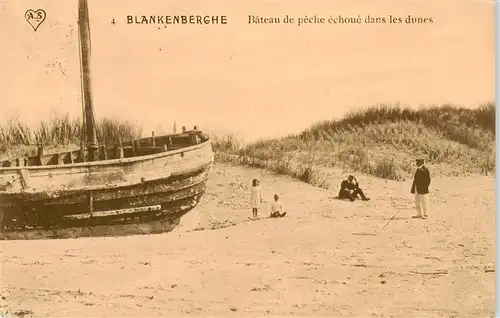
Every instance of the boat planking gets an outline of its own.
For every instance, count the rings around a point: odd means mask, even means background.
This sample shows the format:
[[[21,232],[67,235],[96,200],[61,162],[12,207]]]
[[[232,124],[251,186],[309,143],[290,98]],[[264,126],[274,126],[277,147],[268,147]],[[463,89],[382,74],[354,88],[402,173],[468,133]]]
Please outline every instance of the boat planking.
[[[109,154],[99,153],[104,160],[86,162],[82,160],[83,155],[77,151],[73,151],[65,153],[43,154],[27,158],[19,158],[15,160],[16,166],[12,166],[12,161],[4,161],[0,170],[0,224],[2,229],[0,238],[5,239],[40,238],[63,238],[67,237],[145,234],[169,231],[179,222],[180,217],[196,206],[205,191],[209,173],[213,162],[213,153],[209,137],[196,130],[179,134],[147,138],[105,149]],[[71,156],[75,158],[74,162],[50,164],[55,158],[67,158]],[[138,226],[137,224],[155,222],[159,224]],[[131,225],[128,230],[125,225]]]
[[[210,138],[195,126],[189,131],[183,128],[181,133],[143,138],[109,146],[98,143],[94,116],[90,67],[91,45],[88,0],[78,0],[78,20],[83,120],[84,126],[80,149],[46,153],[42,144],[35,155],[0,161],[0,239],[75,238],[85,236],[114,236],[157,233],[170,231],[178,225],[181,217],[196,206],[205,191],[209,173],[213,162],[213,153]]]

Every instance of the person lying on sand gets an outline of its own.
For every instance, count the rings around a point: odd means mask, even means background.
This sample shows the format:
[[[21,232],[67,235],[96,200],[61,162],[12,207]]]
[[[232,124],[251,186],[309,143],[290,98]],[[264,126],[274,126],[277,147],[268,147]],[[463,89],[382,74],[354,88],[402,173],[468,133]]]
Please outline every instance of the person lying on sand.
[[[261,203],[263,203],[263,197],[262,190],[259,184],[259,180],[257,179],[253,179],[252,183],[251,192],[250,198],[253,216],[253,219],[257,219],[258,215],[258,210],[260,206]]]
[[[340,190],[338,196],[341,199],[348,199],[351,201],[355,201],[358,195],[363,199],[361,200],[367,201],[371,199],[367,197],[366,197],[363,192],[359,187],[359,185],[357,181],[354,176],[350,175],[349,175],[347,179],[342,181]]]
[[[286,215],[286,211],[285,213],[284,210],[283,205],[278,195],[276,193],[274,196],[274,200],[271,204],[271,210],[270,217],[282,217]]]

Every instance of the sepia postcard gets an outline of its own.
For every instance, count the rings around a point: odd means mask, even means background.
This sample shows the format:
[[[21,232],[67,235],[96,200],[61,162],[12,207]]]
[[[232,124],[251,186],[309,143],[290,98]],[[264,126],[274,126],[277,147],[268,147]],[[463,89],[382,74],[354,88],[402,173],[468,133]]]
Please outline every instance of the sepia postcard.
[[[222,0],[190,1],[0,0],[0,317],[291,317],[495,317],[496,102],[495,97],[495,2],[483,0],[306,1]]]

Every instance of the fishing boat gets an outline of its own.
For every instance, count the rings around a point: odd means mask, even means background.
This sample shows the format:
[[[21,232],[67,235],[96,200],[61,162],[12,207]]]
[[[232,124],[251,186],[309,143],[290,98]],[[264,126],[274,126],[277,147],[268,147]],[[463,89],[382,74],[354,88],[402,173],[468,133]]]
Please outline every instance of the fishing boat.
[[[205,191],[209,173],[214,159],[210,138],[195,126],[191,129],[182,128],[182,132],[144,138],[120,142],[114,145],[98,144],[92,99],[90,64],[90,38],[88,0],[78,0],[78,19],[84,132],[80,149],[52,152],[45,151],[42,144],[34,155],[0,161],[0,239],[27,239],[72,238],[91,236],[116,236],[159,233],[171,231],[179,224],[181,217],[197,206]]]

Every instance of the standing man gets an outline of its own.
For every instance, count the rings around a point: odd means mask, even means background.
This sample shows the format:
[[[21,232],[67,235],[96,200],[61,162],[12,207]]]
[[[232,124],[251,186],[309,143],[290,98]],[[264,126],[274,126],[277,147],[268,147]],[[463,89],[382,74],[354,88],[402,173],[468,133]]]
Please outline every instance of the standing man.
[[[411,189],[411,193],[415,195],[415,205],[417,213],[413,218],[427,218],[428,206],[428,202],[429,186],[431,182],[430,174],[428,169],[424,165],[424,159],[421,157],[416,160],[417,169],[415,173],[413,183]]]

